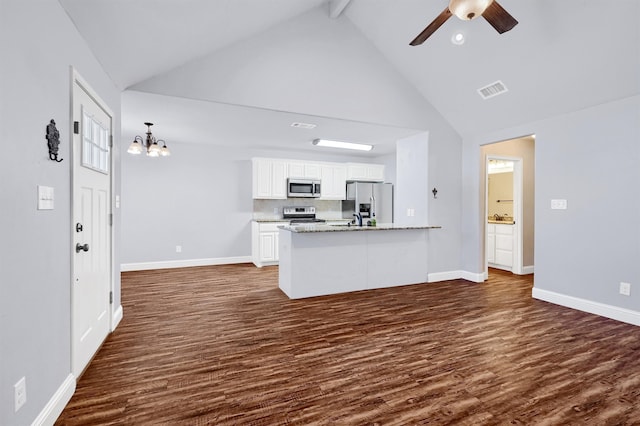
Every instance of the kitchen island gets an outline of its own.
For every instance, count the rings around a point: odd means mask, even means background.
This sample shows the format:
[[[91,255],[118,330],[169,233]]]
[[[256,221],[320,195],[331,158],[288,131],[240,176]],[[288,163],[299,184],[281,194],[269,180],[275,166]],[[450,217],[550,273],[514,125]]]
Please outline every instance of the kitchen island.
[[[420,283],[426,283],[428,278],[428,232],[440,226],[401,226],[393,224],[380,224],[374,227],[364,226],[306,225],[281,226],[279,233],[279,287],[289,298],[294,299],[339,293]]]

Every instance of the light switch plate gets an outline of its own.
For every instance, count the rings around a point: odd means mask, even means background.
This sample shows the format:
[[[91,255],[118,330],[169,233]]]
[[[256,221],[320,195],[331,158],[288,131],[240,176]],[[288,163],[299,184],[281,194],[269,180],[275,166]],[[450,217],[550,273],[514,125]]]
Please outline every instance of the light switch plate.
[[[52,187],[38,185],[38,210],[54,210],[54,188]]]
[[[552,199],[551,202],[551,209],[555,209],[566,210],[567,208],[567,200],[565,199]]]

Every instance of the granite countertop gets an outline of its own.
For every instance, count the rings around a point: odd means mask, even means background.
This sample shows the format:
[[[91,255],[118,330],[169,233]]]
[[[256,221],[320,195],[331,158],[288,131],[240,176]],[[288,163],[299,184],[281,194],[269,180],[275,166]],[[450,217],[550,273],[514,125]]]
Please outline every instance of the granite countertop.
[[[262,223],[289,223],[291,219],[286,219],[280,218],[270,219],[260,218],[258,219],[251,219],[255,222]],[[348,219],[345,219],[339,218],[337,219],[323,219],[329,222],[342,222],[346,223],[352,220]]]
[[[515,221],[511,220],[502,220],[488,219],[488,223],[493,224],[498,224],[511,225],[515,224]]]
[[[378,231],[401,230],[424,229],[440,229],[442,226],[414,225],[398,225],[391,223],[379,224],[376,226],[355,226],[316,224],[301,224],[280,226],[279,229],[287,230],[296,233],[307,233],[330,232],[347,232]]]

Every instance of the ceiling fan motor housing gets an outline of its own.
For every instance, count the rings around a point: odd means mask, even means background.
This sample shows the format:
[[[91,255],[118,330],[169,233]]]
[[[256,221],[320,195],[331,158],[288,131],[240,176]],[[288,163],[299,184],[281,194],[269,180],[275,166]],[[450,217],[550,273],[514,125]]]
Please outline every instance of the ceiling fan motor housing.
[[[470,20],[479,17],[489,7],[493,0],[450,0],[448,9],[461,20]]]

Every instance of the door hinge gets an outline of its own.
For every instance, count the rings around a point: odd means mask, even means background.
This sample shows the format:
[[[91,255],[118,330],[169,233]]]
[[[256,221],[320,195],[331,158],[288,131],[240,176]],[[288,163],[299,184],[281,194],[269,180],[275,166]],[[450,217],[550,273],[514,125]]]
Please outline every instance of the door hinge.
[[[113,304],[113,291],[110,291],[109,296],[109,304]]]
[[[113,148],[113,135],[110,135],[109,138],[109,147],[112,148]]]
[[[73,124],[73,130],[74,134],[79,134],[79,123],[78,121],[74,121]]]
[[[109,226],[113,226],[113,213],[110,213],[109,216]]]

